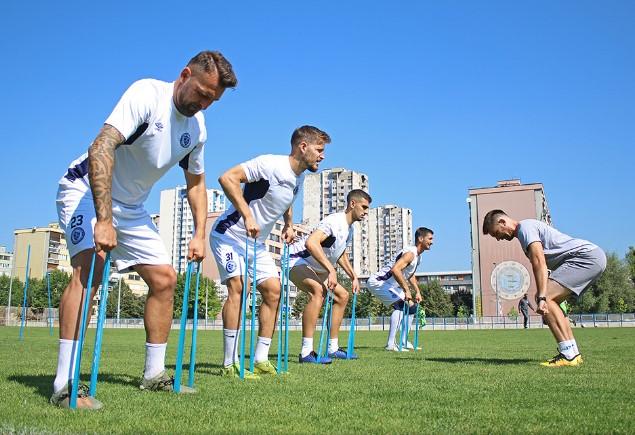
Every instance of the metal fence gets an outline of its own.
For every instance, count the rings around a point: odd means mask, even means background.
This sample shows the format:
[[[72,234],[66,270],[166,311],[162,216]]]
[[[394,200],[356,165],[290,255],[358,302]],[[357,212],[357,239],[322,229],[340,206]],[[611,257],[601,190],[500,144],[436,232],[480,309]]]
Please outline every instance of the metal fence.
[[[488,316],[477,318],[446,317],[440,318],[428,317],[426,321],[425,330],[518,329],[524,328],[522,315],[516,318],[504,316]],[[596,314],[577,314],[568,316],[571,322],[575,327],[635,327],[635,313],[616,314],[612,313],[598,313]],[[372,330],[389,330],[390,316],[373,316],[371,317],[356,317],[356,327],[357,331]],[[143,318],[108,318],[105,322],[105,328],[143,328]],[[49,327],[48,309],[28,312],[26,325],[30,327]],[[12,307],[10,315],[6,316],[6,307],[0,307],[0,325],[19,326],[21,321],[19,308]],[[198,330],[222,330],[222,320],[199,318],[198,325]],[[529,316],[528,328],[546,328],[540,316]],[[289,330],[301,330],[301,319],[289,319]],[[55,308],[51,314],[53,325],[58,327],[58,313]],[[348,330],[350,326],[350,318],[345,318],[342,323],[341,330]],[[179,329],[180,319],[173,319],[172,329]],[[96,316],[92,316],[89,327],[96,327]],[[188,319],[187,328],[192,328],[192,319]],[[318,329],[322,326],[319,320],[317,324]]]

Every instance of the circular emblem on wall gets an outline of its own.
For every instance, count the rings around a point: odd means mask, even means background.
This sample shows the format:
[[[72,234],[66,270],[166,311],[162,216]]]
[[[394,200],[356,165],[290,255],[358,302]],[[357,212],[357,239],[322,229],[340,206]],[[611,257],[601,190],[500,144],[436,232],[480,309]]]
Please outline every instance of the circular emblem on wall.
[[[227,272],[230,273],[234,272],[236,269],[236,264],[234,260],[231,260],[227,262],[225,267]]]
[[[527,292],[530,284],[530,276],[526,267],[520,263],[515,261],[506,261],[498,264],[491,273],[491,284],[493,289],[502,299],[511,300],[517,299]]]
[[[80,227],[76,227],[72,230],[71,235],[71,241],[74,245],[75,244],[79,243],[83,239],[85,235],[85,231]]]
[[[183,133],[180,138],[180,145],[184,148],[188,148],[190,145],[191,141],[190,134],[186,132],[187,133]]]

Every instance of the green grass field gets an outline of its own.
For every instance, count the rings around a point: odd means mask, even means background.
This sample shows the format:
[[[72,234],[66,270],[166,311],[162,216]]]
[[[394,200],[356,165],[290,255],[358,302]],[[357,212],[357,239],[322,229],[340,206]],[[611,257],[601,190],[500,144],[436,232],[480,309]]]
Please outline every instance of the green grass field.
[[[424,352],[397,353],[384,351],[385,333],[361,331],[357,334],[359,361],[340,361],[329,366],[297,365],[300,333],[292,333],[290,375],[249,382],[218,377],[222,352],[221,333],[217,331],[200,331],[196,385],[200,393],[193,396],[142,392],[137,389],[144,358],[144,331],[106,329],[97,397],[105,403],[105,409],[97,412],[73,412],[48,405],[57,359],[57,340],[44,328],[27,328],[24,342],[17,341],[18,329],[3,327],[0,331],[0,433],[210,433],[278,432],[283,433],[420,433],[635,433],[635,380],[631,366],[635,360],[635,328],[575,329],[585,362],[581,367],[553,369],[539,367],[539,362],[555,353],[555,345],[547,330],[424,331]],[[168,349],[168,365],[173,370],[178,332],[173,331]],[[92,353],[85,354],[82,368],[87,382]],[[92,352],[94,330],[88,330],[88,351]],[[339,339],[345,344],[346,336],[344,332]]]

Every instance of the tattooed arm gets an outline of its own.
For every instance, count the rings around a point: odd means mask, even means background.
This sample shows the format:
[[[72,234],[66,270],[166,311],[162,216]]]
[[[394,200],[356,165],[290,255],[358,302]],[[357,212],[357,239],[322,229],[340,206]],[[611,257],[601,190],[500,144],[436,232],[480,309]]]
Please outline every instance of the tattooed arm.
[[[109,251],[115,248],[117,244],[116,233],[112,224],[112,173],[114,165],[114,151],[125,139],[117,129],[105,123],[99,134],[89,148],[89,167],[88,174],[97,220],[94,230],[95,247],[97,252],[102,250]]]

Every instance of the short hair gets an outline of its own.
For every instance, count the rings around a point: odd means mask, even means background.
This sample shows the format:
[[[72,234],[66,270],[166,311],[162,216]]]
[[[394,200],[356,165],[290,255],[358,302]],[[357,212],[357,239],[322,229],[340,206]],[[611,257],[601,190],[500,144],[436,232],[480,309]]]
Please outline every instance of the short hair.
[[[415,244],[419,238],[425,237],[428,234],[434,234],[434,233],[431,229],[424,227],[419,227],[415,232]]]
[[[225,88],[234,88],[237,84],[237,80],[231,64],[219,51],[201,51],[190,60],[187,65],[189,67],[195,67],[207,73],[218,73],[219,84]]]
[[[308,125],[304,125],[296,129],[293,133],[291,139],[291,143],[292,147],[299,145],[303,141],[317,144],[322,145],[326,144],[331,143],[331,139],[329,135],[325,132],[313,126]]]
[[[371,197],[368,193],[363,190],[359,189],[353,189],[347,194],[347,198],[346,199],[348,205],[352,199],[365,199],[367,200],[369,204],[373,201]]]
[[[504,211],[499,209],[495,209],[490,211],[485,215],[482,228],[483,234],[487,235],[491,229],[497,222],[500,216],[508,216]]]

